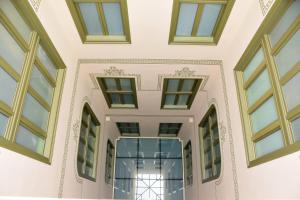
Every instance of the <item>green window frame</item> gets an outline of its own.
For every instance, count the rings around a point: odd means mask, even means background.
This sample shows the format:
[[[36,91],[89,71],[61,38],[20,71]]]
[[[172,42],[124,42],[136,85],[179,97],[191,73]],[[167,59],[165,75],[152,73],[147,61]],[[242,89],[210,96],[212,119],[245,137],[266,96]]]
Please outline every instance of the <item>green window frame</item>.
[[[137,122],[117,122],[116,124],[121,136],[136,136],[136,137],[140,136],[140,130],[139,123]]]
[[[182,125],[182,123],[160,123],[159,125],[159,129],[158,136],[161,137],[177,137],[181,129]]]
[[[277,0],[255,35],[235,68],[235,73],[243,126],[248,166],[251,167],[300,150],[300,102],[298,85],[299,85],[300,58],[299,54],[300,22],[300,0]]]
[[[138,108],[137,94],[136,89],[135,78],[123,77],[107,77],[103,78],[98,77],[97,80],[103,93],[105,99],[109,108],[128,109],[134,109]]]
[[[68,6],[81,39],[83,43],[131,43],[127,4],[127,0],[66,0]],[[86,14],[90,14],[88,16],[82,15],[81,9],[81,5],[85,5],[87,9]],[[116,10],[112,10],[112,5],[117,6],[119,12],[115,13]],[[118,29],[118,27],[121,28],[121,32],[112,32],[112,30]],[[95,23],[97,23],[99,31],[94,27],[96,27]],[[89,32],[89,24],[91,28],[93,32]],[[110,7],[110,9],[108,8],[106,13],[104,8]],[[117,18],[120,21],[116,21]],[[114,19],[111,18],[114,17]]]
[[[105,174],[105,183],[110,184],[112,185],[113,181],[113,177],[114,163],[115,148],[113,144],[109,139],[107,142],[107,145],[106,157]]]
[[[163,85],[162,98],[161,105],[161,109],[190,109],[198,90],[202,82],[202,79],[188,78],[164,78]]]
[[[0,2],[0,26],[1,30],[0,57],[0,65],[1,75],[0,79],[2,93],[0,90],[0,146],[32,158],[49,164],[51,163],[59,106],[65,71],[65,65],[55,48],[28,1],[8,0]],[[11,100],[5,99],[11,95]],[[24,55],[21,59],[20,55]],[[15,64],[20,60],[19,64]]]
[[[173,0],[173,6],[171,24],[169,38],[169,44],[206,44],[210,45],[213,44],[217,44],[220,38],[233,6],[235,1],[236,0]],[[184,28],[184,34],[177,32],[181,27]],[[185,9],[189,9],[185,11]],[[216,12],[214,16],[214,12]]]
[[[192,155],[192,147],[191,140],[189,140],[186,145],[184,149],[185,161],[185,177],[186,185],[193,185],[193,172]]]
[[[218,124],[218,119],[216,109],[214,105],[212,105],[207,112],[201,121],[199,125],[199,132],[200,148],[201,162],[202,182],[204,183],[216,179],[220,176],[221,170],[221,155]]]
[[[79,142],[78,146],[77,163],[77,168],[79,176],[88,179],[92,181],[96,181],[97,163],[99,147],[100,127],[100,123],[88,103],[87,102],[84,106],[82,113],[82,118],[81,122]]]

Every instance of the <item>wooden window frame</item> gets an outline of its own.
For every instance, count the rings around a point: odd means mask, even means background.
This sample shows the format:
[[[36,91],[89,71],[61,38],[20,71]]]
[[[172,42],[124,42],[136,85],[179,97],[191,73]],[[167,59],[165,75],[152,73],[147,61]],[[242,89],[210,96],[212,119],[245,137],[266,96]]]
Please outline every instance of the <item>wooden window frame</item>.
[[[105,169],[105,183],[108,184],[112,185],[113,183],[113,179],[114,163],[115,148],[112,142],[108,139],[107,142],[106,160]]]
[[[97,77],[97,80],[99,84],[105,99],[109,108],[114,109],[137,109],[138,107],[137,93],[136,89],[135,78],[131,77]],[[113,93],[121,95],[125,94],[129,94],[133,95],[134,106],[135,107],[129,106],[126,104],[118,104],[116,105],[112,104],[112,101],[109,96],[110,93]],[[118,89],[114,91],[108,91],[107,87],[104,80],[106,79],[116,79]],[[131,83],[131,91],[123,91],[121,88],[120,79],[129,79]],[[125,102],[123,101],[121,97],[121,101]]]
[[[187,186],[189,186],[193,185],[193,172],[192,155],[192,147],[191,140],[189,140],[184,148],[185,164],[185,180],[186,178],[185,182]]]
[[[78,144],[77,161],[77,170],[78,174],[80,177],[88,179],[95,182],[96,181],[97,171],[99,145],[100,131],[100,123],[97,118],[92,109],[87,102],[85,104],[82,111],[81,123],[81,127],[84,126],[86,127],[85,135],[82,135],[80,127],[80,135]],[[92,162],[88,160],[87,155],[87,151],[89,150],[93,151],[94,155],[93,161]],[[95,137],[95,141],[94,146],[90,145],[88,139],[89,135],[93,135]],[[87,166],[93,169],[93,175],[91,176],[87,174],[85,170]],[[79,151],[80,143],[84,144],[84,149],[83,156],[81,156]],[[96,127],[96,131],[92,130],[91,126],[92,120]],[[87,116],[87,123],[83,118],[83,113],[86,112]],[[83,163],[82,170],[79,169],[78,162],[79,162]]]
[[[212,105],[204,116],[199,124],[199,134],[201,162],[202,183],[205,183],[216,179],[220,176],[221,170],[222,164],[222,160],[221,149],[219,132],[218,121],[218,114],[214,105]],[[211,162],[206,164],[205,159],[205,153],[210,151],[211,153]],[[209,147],[206,148],[208,149],[204,149],[204,138],[207,138],[205,137],[210,137],[210,143]],[[211,168],[212,172],[212,176],[205,178],[203,177],[206,177],[205,170]],[[215,147],[216,145],[220,145],[220,156],[217,156],[215,151]],[[216,127],[218,131],[218,138],[214,138],[214,133],[212,129]],[[204,136],[203,126],[208,123],[208,129],[206,134]],[[220,164],[220,171],[218,172],[217,172],[216,164]],[[216,121],[213,121],[211,115],[215,114],[216,116]]]
[[[66,0],[66,2],[68,6],[70,11],[76,27],[81,39],[82,43],[87,44],[92,44],[107,43],[130,44],[131,42],[129,23],[128,15],[127,0]],[[98,13],[104,35],[95,36],[93,35],[88,35],[85,25],[79,10],[78,3],[98,3],[97,6]],[[120,4],[122,20],[124,35],[109,35],[108,32],[106,22],[102,5],[102,3],[118,3]]]
[[[121,136],[126,136],[139,137],[140,135],[140,130],[139,123],[137,122],[117,122],[116,124]],[[123,132],[122,128],[121,130],[121,125],[125,125],[126,123],[127,127],[130,127],[130,124],[134,124],[137,125],[138,133],[137,133],[129,132],[131,133]]]
[[[203,79],[195,78],[164,78],[163,81],[162,99],[161,102],[161,109],[165,109],[170,110],[168,109],[183,110],[190,109],[191,106],[202,82],[203,82]],[[195,83],[193,87],[191,92],[181,92],[184,80],[195,80]],[[167,92],[168,85],[168,81],[171,80],[179,80],[178,88],[176,92]],[[186,107],[184,107],[180,105],[176,105],[178,101],[179,97],[179,95],[190,95],[189,99],[188,99]],[[168,105],[166,108],[165,105],[166,95],[171,94],[176,95],[175,100],[175,104],[171,106],[172,105]]]
[[[66,66],[52,43],[47,33],[40,22],[29,2],[25,1],[11,0],[12,3],[25,22],[31,29],[31,37],[30,42],[26,42],[17,29],[10,21],[0,9],[0,22],[6,29],[26,54],[22,70],[19,75],[3,58],[0,57],[0,64],[3,70],[7,72],[10,76],[14,78],[17,83],[17,87],[12,106],[9,106],[0,100],[0,112],[10,119],[9,120],[3,137],[0,137],[0,146],[37,160],[45,163],[50,164],[52,159],[56,128],[62,90],[65,74],[65,70]],[[49,112],[47,131],[45,131],[23,116],[22,113],[27,93],[31,95],[35,100],[39,102],[42,107]],[[21,145],[16,143],[16,136],[19,124],[27,129],[33,134],[45,140],[45,146],[42,154],[32,151]],[[33,89],[30,85],[31,75],[33,67],[34,63],[44,77],[53,88],[52,104],[50,104]],[[39,44],[41,45],[57,68],[57,75],[56,80],[54,80],[36,54]]]
[[[170,29],[169,40],[169,44],[189,44],[200,45],[198,44],[207,45],[217,45],[226,24],[235,1],[236,0],[174,0],[173,3],[172,16]],[[197,32],[200,22],[204,6],[204,4],[221,4],[224,6],[221,11],[213,31],[213,37],[204,37],[196,36]],[[180,3],[195,3],[200,5],[197,10],[193,26],[192,36],[176,36],[176,33],[179,15]]]
[[[275,26],[279,21],[293,1],[294,0],[276,0],[274,4],[245,51],[234,70],[239,104],[243,128],[248,167],[252,167],[261,164],[297,151],[300,149],[300,141],[294,141],[291,125],[291,121],[300,117],[300,105],[290,111],[287,110],[282,89],[282,85],[286,83],[300,71],[300,62],[297,63],[286,75],[281,78],[279,76],[274,57],[296,32],[300,26],[300,18],[298,17],[281,37],[281,38],[273,48],[271,45],[269,35]],[[276,108],[278,115],[278,119],[253,135],[251,127],[251,122],[249,114],[253,112],[256,108],[267,100],[272,94],[275,101]],[[246,89],[260,74],[264,69],[268,69],[271,85],[271,89],[267,92],[249,108],[247,102]],[[256,157],[255,152],[255,143],[265,138],[281,128],[284,146],[284,147],[267,154],[260,157]],[[247,65],[252,59],[256,50],[260,47],[262,47],[264,54],[264,60],[258,68],[253,72],[248,81],[245,82],[243,78],[243,72]]]

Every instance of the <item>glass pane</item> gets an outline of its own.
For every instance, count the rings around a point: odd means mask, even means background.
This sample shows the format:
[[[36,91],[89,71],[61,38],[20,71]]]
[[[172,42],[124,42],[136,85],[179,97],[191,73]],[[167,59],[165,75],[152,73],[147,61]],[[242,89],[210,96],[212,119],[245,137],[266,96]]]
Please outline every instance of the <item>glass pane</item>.
[[[194,83],[195,83],[195,80],[184,80],[183,84],[182,91],[187,92],[188,92],[192,91]]]
[[[124,35],[123,30],[122,18],[121,14],[120,3],[102,3],[107,26],[109,34],[110,35]]]
[[[108,78],[104,79],[104,80],[107,90],[117,90],[117,87],[116,80],[111,78]]]
[[[265,138],[259,141],[255,144],[256,157],[260,157],[266,154],[270,153],[283,147],[284,147],[284,143],[283,141],[282,134],[281,130],[278,130]]]
[[[125,94],[123,95],[124,103],[125,104],[134,104],[133,97],[133,95],[129,94]]]
[[[175,95],[166,95],[165,104],[166,105],[174,105],[175,97]]]
[[[248,79],[255,70],[262,62],[264,58],[264,53],[261,47],[254,56],[248,65],[245,69],[243,74],[244,80],[245,81],[249,80]]]
[[[178,87],[179,83],[180,80],[176,79],[176,80],[171,79],[169,80],[168,81],[167,88],[167,92],[174,92],[178,91]]]
[[[300,140],[300,118],[295,119],[297,120],[292,121],[292,127],[294,135],[295,141],[296,141]]]
[[[162,158],[181,158],[182,156],[182,149],[181,142],[179,140],[175,140],[176,139],[172,140],[161,140],[161,149],[162,155],[161,153]]]
[[[6,116],[1,113],[0,114],[0,136],[4,136],[5,133],[8,120],[7,116]]]
[[[298,16],[299,18],[300,2],[300,1],[293,1],[292,5],[289,8],[284,15],[280,20],[271,33],[270,36],[271,43],[274,45],[278,42],[281,37],[287,30],[291,25]]]
[[[36,125],[46,131],[47,131],[48,124],[48,120],[49,114],[47,110],[39,104],[37,100],[34,99],[31,95],[27,93],[23,110],[23,115],[28,119],[34,123]]]
[[[113,104],[121,104],[121,102],[120,95],[118,94],[110,94],[111,102]]]
[[[96,5],[96,3],[79,3],[79,8],[87,30],[87,34],[90,35],[103,35],[101,24]]]
[[[299,85],[300,87],[300,74],[299,72],[283,86],[283,90],[285,98],[285,101],[287,105],[289,111],[290,110],[294,108],[298,105],[300,104]]]
[[[0,1],[0,7],[6,16],[14,26],[27,42],[29,42],[31,37],[31,30],[20,15],[12,3],[9,0],[3,1],[4,0]]]
[[[128,158],[137,157],[137,153],[138,141],[137,139],[121,139],[117,141],[117,151],[116,153],[117,157],[126,157]]]
[[[121,89],[127,91],[131,91],[132,89],[131,88],[131,84],[130,79],[120,79]]]
[[[220,11],[221,11],[222,5],[218,4],[205,4],[202,15],[201,19],[197,33],[197,36],[207,37],[211,37],[212,35],[218,19]]]
[[[87,159],[92,165],[94,161],[94,152],[89,149],[88,148],[87,155]]]
[[[38,57],[48,71],[52,77],[53,78],[56,80],[57,72],[57,70],[54,64],[51,59],[50,59],[48,55],[41,45],[38,46],[37,55]]]
[[[191,36],[193,26],[196,14],[198,8],[198,4],[188,3],[181,3],[180,5],[180,9],[178,19],[177,29],[176,32],[176,36]]]
[[[187,105],[189,97],[189,95],[179,95],[178,101],[177,105]]]
[[[275,98],[271,97],[259,107],[258,108],[256,111],[251,114],[252,128],[253,132],[255,133],[257,132],[268,125],[273,122],[278,118],[275,104],[274,99]]]
[[[13,103],[14,96],[16,92],[17,82],[8,74],[0,67],[0,88],[1,86],[0,93],[0,101],[2,101],[4,102],[11,107]]]
[[[280,77],[281,76],[285,75],[288,71],[294,67],[300,60],[300,53],[299,55],[300,49],[300,28],[289,41],[280,51],[275,57],[275,59],[278,69]]]
[[[33,89],[40,95],[51,105],[53,92],[53,88],[45,78],[43,75],[35,65],[34,64],[31,76],[30,84]]]
[[[269,79],[268,71],[266,68],[256,79],[247,90],[247,94],[248,106],[250,107],[254,103],[268,91],[271,87]]]
[[[1,57],[15,70],[20,74],[22,70],[25,57],[25,54],[18,44],[12,37],[9,33],[0,22],[0,57]]]
[[[143,139],[139,140],[139,157],[146,158],[156,158],[160,156],[160,143],[159,139],[150,139],[142,140]]]
[[[163,159],[161,160],[162,164],[161,169],[162,175],[164,178],[165,179],[183,179],[183,175],[182,170],[183,172],[182,165],[182,160],[180,159]],[[172,171],[172,173],[168,174],[169,171]]]
[[[16,143],[17,143],[27,148],[40,154],[43,154],[45,142],[43,139],[35,135],[30,131],[24,127],[20,125],[16,136]]]

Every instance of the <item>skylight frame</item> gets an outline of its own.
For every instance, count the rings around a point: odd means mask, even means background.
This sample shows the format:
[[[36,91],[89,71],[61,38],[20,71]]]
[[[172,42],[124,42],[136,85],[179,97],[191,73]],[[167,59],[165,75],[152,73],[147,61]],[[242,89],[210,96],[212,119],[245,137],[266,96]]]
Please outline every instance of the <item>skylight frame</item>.
[[[114,109],[138,109],[138,105],[137,94],[135,79],[134,77],[97,77],[97,80],[99,84],[105,99],[109,108]],[[122,96],[125,94],[131,94],[133,97],[133,104],[113,104],[109,94],[113,94],[111,93],[122,95]],[[105,81],[105,79],[114,79],[116,80],[118,89],[116,90],[108,90]],[[131,90],[126,91],[121,89],[120,79],[129,79],[130,81],[131,86]],[[124,102],[124,97],[121,97],[121,101]]]
[[[190,109],[191,106],[198,91],[200,86],[203,81],[203,79],[199,78],[164,78],[163,81],[163,87],[161,105],[161,109],[168,109],[185,110]],[[192,92],[182,92],[180,91],[182,88],[184,80],[195,80],[195,82],[191,91]],[[177,92],[169,92],[167,91],[169,80],[179,80],[179,82]],[[173,105],[165,105],[166,101],[166,96],[168,95],[171,94],[176,95],[175,100],[175,104]],[[176,105],[178,102],[179,96],[182,95],[186,95],[190,95],[187,101],[187,105]]]
[[[139,123],[137,122],[116,122],[116,124],[121,136],[125,136],[138,137],[140,136],[140,130]],[[125,128],[130,129],[132,126],[133,125],[136,127],[134,128],[138,130],[137,134],[136,132],[127,132],[123,131],[122,127],[123,128]]]
[[[106,43],[131,44],[131,38],[130,33],[127,2],[126,0],[65,0],[70,10],[73,19],[83,44],[100,43]],[[97,3],[97,11],[99,16],[100,24],[101,28],[102,26],[103,35],[90,35],[87,33],[86,26],[83,19],[82,15],[80,14],[79,3]],[[120,8],[122,21],[123,31],[124,35],[109,35],[104,14],[103,3],[120,3]]]
[[[160,123],[159,126],[158,136],[161,137],[177,137],[180,131],[183,124],[181,123]],[[166,131],[167,129],[167,133],[163,133],[161,132],[163,128],[164,130],[166,129],[161,127],[164,125],[166,125],[167,126]],[[174,130],[175,128],[176,132],[177,133],[169,133],[170,130]],[[174,128],[174,127],[171,126],[176,125],[178,126]]]
[[[174,0],[173,3],[172,16],[170,29],[169,40],[169,44],[184,44],[197,45],[201,44],[206,45],[217,45],[229,16],[235,1],[236,0]],[[194,22],[191,36],[176,36],[178,22],[180,10],[180,3],[189,3],[198,4],[201,6],[198,6]],[[200,23],[205,4],[222,4],[223,6],[221,9],[213,31],[212,33],[212,37],[205,37],[197,36],[198,28],[200,25]]]

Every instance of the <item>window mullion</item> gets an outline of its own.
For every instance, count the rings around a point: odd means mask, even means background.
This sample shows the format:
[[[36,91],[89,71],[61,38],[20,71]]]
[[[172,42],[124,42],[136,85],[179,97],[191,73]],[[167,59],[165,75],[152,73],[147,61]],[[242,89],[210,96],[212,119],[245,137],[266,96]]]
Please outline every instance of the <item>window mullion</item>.
[[[7,131],[9,134],[8,139],[13,142],[15,140],[17,129],[19,125],[20,120],[22,113],[25,98],[27,91],[28,85],[29,87],[30,77],[38,45],[39,39],[39,38],[36,32],[33,32],[29,47],[29,52],[27,52],[24,63],[23,68],[16,92],[15,103],[14,101],[13,110],[14,114],[13,114],[9,124],[8,127],[8,131]]]
[[[103,8],[102,3],[97,3],[97,9],[101,24],[104,36],[105,35],[109,35],[108,29],[107,26],[105,17]]]
[[[204,8],[204,4],[198,4],[198,6],[196,14],[194,21],[193,27],[191,35],[194,36],[198,35],[197,34],[198,29],[200,24],[201,16],[202,18],[202,13]]]
[[[267,62],[267,68],[269,69],[271,84],[272,88],[274,92],[273,93],[277,110],[279,119],[280,121],[285,145],[290,145],[293,140],[292,132],[288,121],[285,117],[287,114],[287,110],[284,101],[283,94],[281,89],[280,80],[277,71],[275,61],[272,55],[272,51],[270,41],[267,35],[265,35],[262,40],[262,46],[265,51],[265,54]]]

